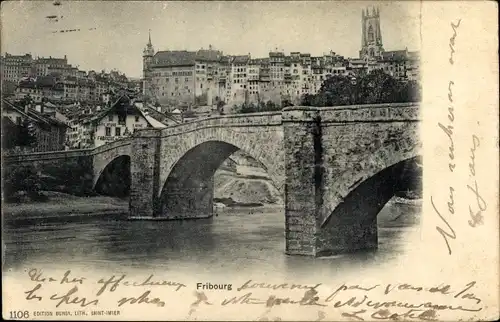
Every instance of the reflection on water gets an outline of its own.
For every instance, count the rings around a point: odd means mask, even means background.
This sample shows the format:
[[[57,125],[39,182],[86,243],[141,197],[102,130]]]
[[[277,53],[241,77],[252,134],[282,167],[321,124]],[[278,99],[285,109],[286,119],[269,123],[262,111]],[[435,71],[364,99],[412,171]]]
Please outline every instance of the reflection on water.
[[[39,264],[56,266],[66,263],[72,267],[113,269],[119,267],[124,268],[131,267],[175,271],[182,270],[188,273],[194,271],[207,273],[252,272],[256,270],[273,272],[278,271],[290,275],[299,275],[304,272],[313,270],[319,274],[329,274],[356,265],[365,266],[397,257],[408,243],[405,238],[410,231],[417,229],[420,207],[408,205],[391,203],[386,206],[379,215],[379,249],[375,251],[325,258],[317,258],[284,255],[284,215],[281,207],[268,207],[248,209],[229,209],[219,210],[219,215],[209,219],[182,221],[129,221],[119,217],[104,217],[64,219],[57,222],[40,222],[8,224],[4,230],[5,254],[5,268],[19,269]]]

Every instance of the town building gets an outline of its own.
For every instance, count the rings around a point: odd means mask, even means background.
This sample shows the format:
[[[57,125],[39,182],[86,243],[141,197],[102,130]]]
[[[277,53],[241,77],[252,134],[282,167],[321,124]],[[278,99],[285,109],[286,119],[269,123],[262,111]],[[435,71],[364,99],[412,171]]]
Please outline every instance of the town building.
[[[94,71],[85,72],[69,64],[66,55],[64,58],[46,57],[37,57],[35,60],[30,54],[20,55],[13,55],[6,53],[5,57],[1,56],[1,65],[0,74],[2,81],[2,90],[5,90],[5,94],[14,95],[16,99],[20,99],[29,94],[33,99],[40,101],[43,96],[52,100],[75,101],[99,101],[103,94],[109,92],[116,92],[124,88],[131,88],[140,90],[141,85],[139,81],[129,82],[127,77],[116,70],[113,70],[108,73],[104,71],[97,73]],[[53,78],[53,81],[47,81],[48,77]],[[8,82],[9,86],[5,86]]]
[[[199,106],[213,106],[221,101],[232,106],[247,103],[260,103],[270,101],[279,105],[286,101],[295,104],[300,103],[302,97],[307,94],[316,94],[325,80],[329,77],[339,75],[353,78],[380,69],[401,80],[419,80],[419,53],[406,50],[385,51],[382,40],[381,17],[378,7],[361,11],[361,46],[358,58],[345,58],[332,51],[321,56],[313,56],[309,53],[292,52],[288,55],[277,49],[268,53],[268,57],[260,58],[253,58],[249,55],[225,55],[209,46],[209,50],[187,51],[155,51],[151,41],[151,34],[143,53],[143,93],[153,101],[165,106],[172,110],[176,108],[186,109]]]
[[[138,102],[134,99],[122,94],[110,107],[105,108],[100,111],[89,111],[89,113],[83,113],[72,117],[70,121],[71,130],[69,136],[69,142],[70,148],[77,149],[97,147],[118,140],[126,138],[133,134],[136,130],[146,128],[163,128],[167,126],[150,115],[153,114],[162,114],[143,106],[142,102]],[[171,119],[171,124],[178,123]]]
[[[36,141],[29,147],[17,146],[15,147],[26,152],[40,152],[64,150],[66,145],[66,132],[69,126],[61,121],[51,116],[44,113],[42,104],[41,111],[37,111],[34,105],[28,101],[22,102],[10,102],[2,98],[2,123],[12,132],[7,134],[4,131],[4,135],[11,136],[16,136],[17,130],[26,124],[31,127]]]
[[[143,53],[143,75],[144,83],[143,92],[146,97],[153,98],[153,102],[158,102],[163,105],[181,106],[187,109],[194,105],[213,105],[218,101],[220,96],[219,77],[219,66],[222,53],[211,48],[205,50],[201,49],[197,51],[159,51],[155,53],[151,41],[151,36]]]
[[[1,64],[1,77],[2,81],[18,82],[21,78],[26,77],[33,74],[33,58],[31,54],[19,55],[13,55],[6,53],[4,58],[2,55]]]
[[[57,73],[53,73],[46,76],[39,76],[35,78],[28,77],[24,78],[19,81],[15,91],[15,95],[16,99],[22,99],[28,95],[36,102],[41,102],[43,98],[58,102],[67,101],[72,102],[79,101],[100,102],[107,99],[106,94],[117,87],[112,87],[108,82],[99,78],[95,79],[81,78],[74,76],[63,76]]]

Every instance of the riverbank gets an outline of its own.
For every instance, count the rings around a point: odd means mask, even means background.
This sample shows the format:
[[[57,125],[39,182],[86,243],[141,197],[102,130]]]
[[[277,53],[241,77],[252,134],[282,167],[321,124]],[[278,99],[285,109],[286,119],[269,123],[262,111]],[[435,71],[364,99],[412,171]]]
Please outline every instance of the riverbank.
[[[129,206],[128,198],[122,198],[103,196],[82,197],[56,192],[43,192],[44,195],[48,197],[47,201],[42,202],[30,201],[26,201],[18,203],[3,203],[3,219],[9,222],[14,221],[20,221],[40,219],[48,220],[72,217],[92,217],[97,216],[122,217],[126,218],[128,216]],[[389,201],[387,209],[379,214],[378,220],[379,224],[390,227],[396,227],[416,224],[420,221],[418,216],[407,216],[406,213],[413,213],[415,208],[421,208],[422,204],[422,199],[411,200],[395,197]],[[252,213],[264,211],[269,208],[283,209],[283,203],[257,203],[251,202],[247,203],[237,202],[230,198],[214,198],[214,215],[225,213],[230,214],[235,211],[242,211]]]
[[[44,191],[43,194],[48,197],[47,201],[40,202],[32,201],[27,201],[16,203],[3,203],[3,217],[7,220],[21,220],[45,218],[59,218],[62,216],[68,217],[75,216],[91,216],[114,215],[124,214],[128,213],[129,202],[127,197],[127,199],[104,196],[81,197],[57,192]]]
[[[17,221],[39,219],[49,219],[65,217],[113,216],[123,215],[125,218],[128,214],[129,208],[129,202],[128,198],[123,198],[104,196],[99,196],[81,197],[58,192],[46,191],[42,191],[43,195],[47,197],[47,201],[34,201],[26,200],[22,202],[3,204],[3,218],[8,221]],[[214,199],[214,210],[228,209],[235,208],[248,208],[274,206],[261,203],[240,203],[229,198],[224,200]]]

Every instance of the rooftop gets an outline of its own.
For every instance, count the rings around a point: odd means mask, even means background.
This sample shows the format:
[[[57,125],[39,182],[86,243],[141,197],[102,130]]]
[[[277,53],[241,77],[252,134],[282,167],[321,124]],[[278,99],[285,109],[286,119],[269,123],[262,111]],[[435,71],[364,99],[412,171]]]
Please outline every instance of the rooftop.
[[[44,115],[37,111],[32,108],[25,109],[24,106],[20,106],[21,102],[14,103],[9,101],[5,99],[2,99],[2,109],[6,108],[9,109],[14,110],[18,113],[28,118],[33,121],[39,123],[46,125],[51,125],[61,127],[69,127],[65,123],[58,120],[49,116]]]
[[[196,52],[188,51],[160,51],[156,53],[153,57],[153,62],[154,66],[158,67],[163,66],[190,66],[195,64],[196,58]]]
[[[382,55],[382,59],[385,60],[404,60],[408,59],[408,51],[405,49],[406,50],[387,51],[383,52]]]

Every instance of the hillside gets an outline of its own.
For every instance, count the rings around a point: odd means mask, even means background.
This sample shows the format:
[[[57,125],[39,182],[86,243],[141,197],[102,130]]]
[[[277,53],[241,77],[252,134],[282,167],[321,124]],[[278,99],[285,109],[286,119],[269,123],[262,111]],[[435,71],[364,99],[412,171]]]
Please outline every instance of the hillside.
[[[267,177],[254,174],[243,174],[226,170],[218,170],[215,175],[214,186],[215,184],[214,200],[225,204],[233,202],[239,204],[277,204],[282,203],[282,198],[278,190],[273,185],[271,181]]]

